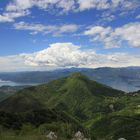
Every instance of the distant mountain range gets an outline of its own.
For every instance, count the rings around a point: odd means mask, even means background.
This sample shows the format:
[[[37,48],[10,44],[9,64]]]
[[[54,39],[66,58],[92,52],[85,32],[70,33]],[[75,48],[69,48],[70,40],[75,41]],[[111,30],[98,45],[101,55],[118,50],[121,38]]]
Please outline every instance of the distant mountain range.
[[[62,78],[57,79],[42,85],[29,87],[18,91],[13,95],[0,102],[0,123],[3,127],[8,128],[22,132],[24,130],[29,131],[29,129],[23,129],[23,126],[28,123],[29,123],[37,129],[42,130],[42,124],[46,125],[45,130],[56,131],[58,135],[65,137],[64,140],[70,139],[74,132],[79,130],[92,139],[101,140],[117,140],[122,137],[128,140],[139,140],[140,134],[140,91],[135,92],[130,94],[125,94],[125,92],[118,90],[112,88],[89,79],[88,77],[78,72],[76,72],[69,76]]]
[[[21,83],[35,83],[39,84],[46,83],[52,80],[59,78],[64,77],[76,72],[80,72],[85,75],[89,77],[89,78],[98,82],[112,87],[116,89],[122,90],[126,92],[136,91],[140,89],[140,67],[134,67],[118,68],[114,68],[105,67],[101,68],[94,69],[82,68],[78,68],[62,69],[51,71],[43,71],[27,72],[23,72],[5,73],[0,73],[0,79],[5,80]]]

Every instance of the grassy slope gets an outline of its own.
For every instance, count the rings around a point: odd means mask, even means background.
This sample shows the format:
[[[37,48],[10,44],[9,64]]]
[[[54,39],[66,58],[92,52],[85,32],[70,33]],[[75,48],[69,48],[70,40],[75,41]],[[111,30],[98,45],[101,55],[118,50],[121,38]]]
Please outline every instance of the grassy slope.
[[[95,121],[96,120],[91,120],[90,122],[90,126],[92,134],[92,135],[96,136],[97,139],[114,140],[115,140],[122,137],[126,138],[128,140],[139,140],[140,136],[140,95],[134,96],[127,95],[118,99],[118,102],[122,105],[123,105],[122,109],[113,112],[105,115],[103,116],[101,116],[101,118]]]
[[[52,108],[58,110],[65,111],[73,116],[83,124],[91,130],[91,135],[94,135],[97,139],[114,140],[118,139],[120,137],[124,137],[128,140],[130,139],[134,140],[138,140],[140,128],[139,121],[137,118],[139,118],[140,110],[139,106],[140,100],[140,95],[135,96],[131,95],[132,96],[124,95],[122,92],[100,84],[94,81],[89,80],[88,78],[84,76],[79,73],[77,73],[68,77],[59,79],[40,86],[27,88],[14,95],[11,99],[11,97],[4,101],[0,103],[0,109],[7,109],[13,111],[24,111],[28,109],[33,109],[37,105],[41,105],[37,107],[47,107]],[[18,108],[11,109],[11,103],[14,107],[18,106]],[[113,105],[113,110],[109,107]],[[14,101],[14,105],[13,104]]]
[[[34,107],[36,108],[37,104],[40,105],[46,106],[50,108],[54,108],[66,110],[73,115],[77,115],[77,117],[83,116],[84,117],[79,119],[84,119],[85,121],[86,117],[88,119],[93,116],[94,112],[95,111],[97,106],[101,106],[102,108],[102,103],[108,104],[107,99],[111,101],[111,100],[117,96],[123,96],[123,92],[122,92],[100,84],[94,81],[89,80],[88,78],[83,75],[82,76],[79,72],[68,77],[59,79],[40,86],[27,88],[23,90],[4,101],[0,103],[0,109],[4,109],[8,108],[8,110],[14,111],[19,111],[20,109],[24,111],[23,107],[28,106],[32,109]],[[18,106],[17,110],[14,106]],[[13,106],[13,110],[12,109]]]

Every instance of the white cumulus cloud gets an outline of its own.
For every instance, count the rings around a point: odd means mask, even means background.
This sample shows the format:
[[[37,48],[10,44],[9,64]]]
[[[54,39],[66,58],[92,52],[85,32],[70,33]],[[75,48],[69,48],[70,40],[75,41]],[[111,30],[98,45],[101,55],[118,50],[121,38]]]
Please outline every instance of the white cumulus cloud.
[[[27,15],[29,15],[30,12],[27,10],[23,11],[16,11],[10,12],[6,12],[1,15],[0,16],[0,22],[14,22],[14,19],[20,17]]]
[[[56,43],[52,44],[47,48],[43,50],[36,52],[28,54],[21,54],[12,56],[8,56],[0,57],[0,67],[1,65],[0,71],[10,71],[39,70],[47,70],[60,68],[81,67],[89,68],[106,67],[119,67],[136,66],[140,66],[139,59],[140,61],[140,55],[135,54],[123,53],[115,53],[103,54],[97,53],[93,50],[85,50],[81,49],[81,47],[77,45],[75,45],[69,42],[70,43]]]
[[[71,43],[54,43],[56,44],[51,44],[50,47],[42,51],[27,55],[26,54],[24,55],[23,53],[22,57],[24,57],[26,65],[27,64],[37,66],[47,66],[64,67],[74,67],[74,66],[78,67],[83,65],[83,66],[90,63],[91,59],[93,59],[93,57],[96,57],[95,53],[93,50],[92,52],[88,51],[81,51],[79,46],[77,46]],[[92,58],[91,56],[92,54]]]
[[[92,41],[95,42],[102,42],[104,44],[105,48],[109,48],[122,47],[122,45],[123,41],[124,41],[128,42],[130,46],[135,47],[140,47],[140,30],[137,29],[140,29],[140,23],[138,22],[134,22],[136,23],[130,23],[125,25],[121,27],[119,27],[114,29],[110,27],[96,26],[91,27],[84,32],[83,34],[87,36],[90,36]]]
[[[5,11],[4,13],[0,15],[0,22],[10,22],[15,20],[16,18],[28,15],[30,14],[31,10],[32,7],[36,7],[45,11],[51,11],[52,14],[54,10],[56,14],[62,14],[70,12],[78,12],[91,9],[101,10],[105,10],[116,11],[116,10],[123,11],[127,11],[136,9],[140,4],[139,0],[100,0],[13,0],[9,2],[5,9]],[[19,15],[17,16],[7,16],[9,17],[5,16],[10,13],[14,13]]]

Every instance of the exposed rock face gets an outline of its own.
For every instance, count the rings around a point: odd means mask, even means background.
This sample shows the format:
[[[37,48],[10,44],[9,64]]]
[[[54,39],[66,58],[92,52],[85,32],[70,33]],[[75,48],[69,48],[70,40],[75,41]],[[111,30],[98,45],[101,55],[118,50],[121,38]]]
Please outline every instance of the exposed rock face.
[[[74,138],[71,140],[91,140],[89,139],[84,137],[84,134],[82,132],[78,131],[77,133],[76,131]]]
[[[54,132],[50,132],[46,137],[50,140],[57,140],[57,136]]]
[[[127,140],[124,138],[120,138],[117,140]]]
[[[75,135],[75,138],[83,139],[84,137],[83,132],[82,134],[79,130]]]
[[[113,104],[110,104],[109,107],[112,112],[114,112],[115,111],[114,106]]]

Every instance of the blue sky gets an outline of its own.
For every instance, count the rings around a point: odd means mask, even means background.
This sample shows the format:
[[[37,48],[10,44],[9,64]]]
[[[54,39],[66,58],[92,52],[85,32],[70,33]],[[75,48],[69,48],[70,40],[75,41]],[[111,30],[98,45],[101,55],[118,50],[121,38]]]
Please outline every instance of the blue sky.
[[[89,67],[91,68],[108,66],[111,67],[140,66],[140,0],[67,0],[0,0],[0,71],[13,71],[36,70],[46,70],[59,68],[80,67]]]

